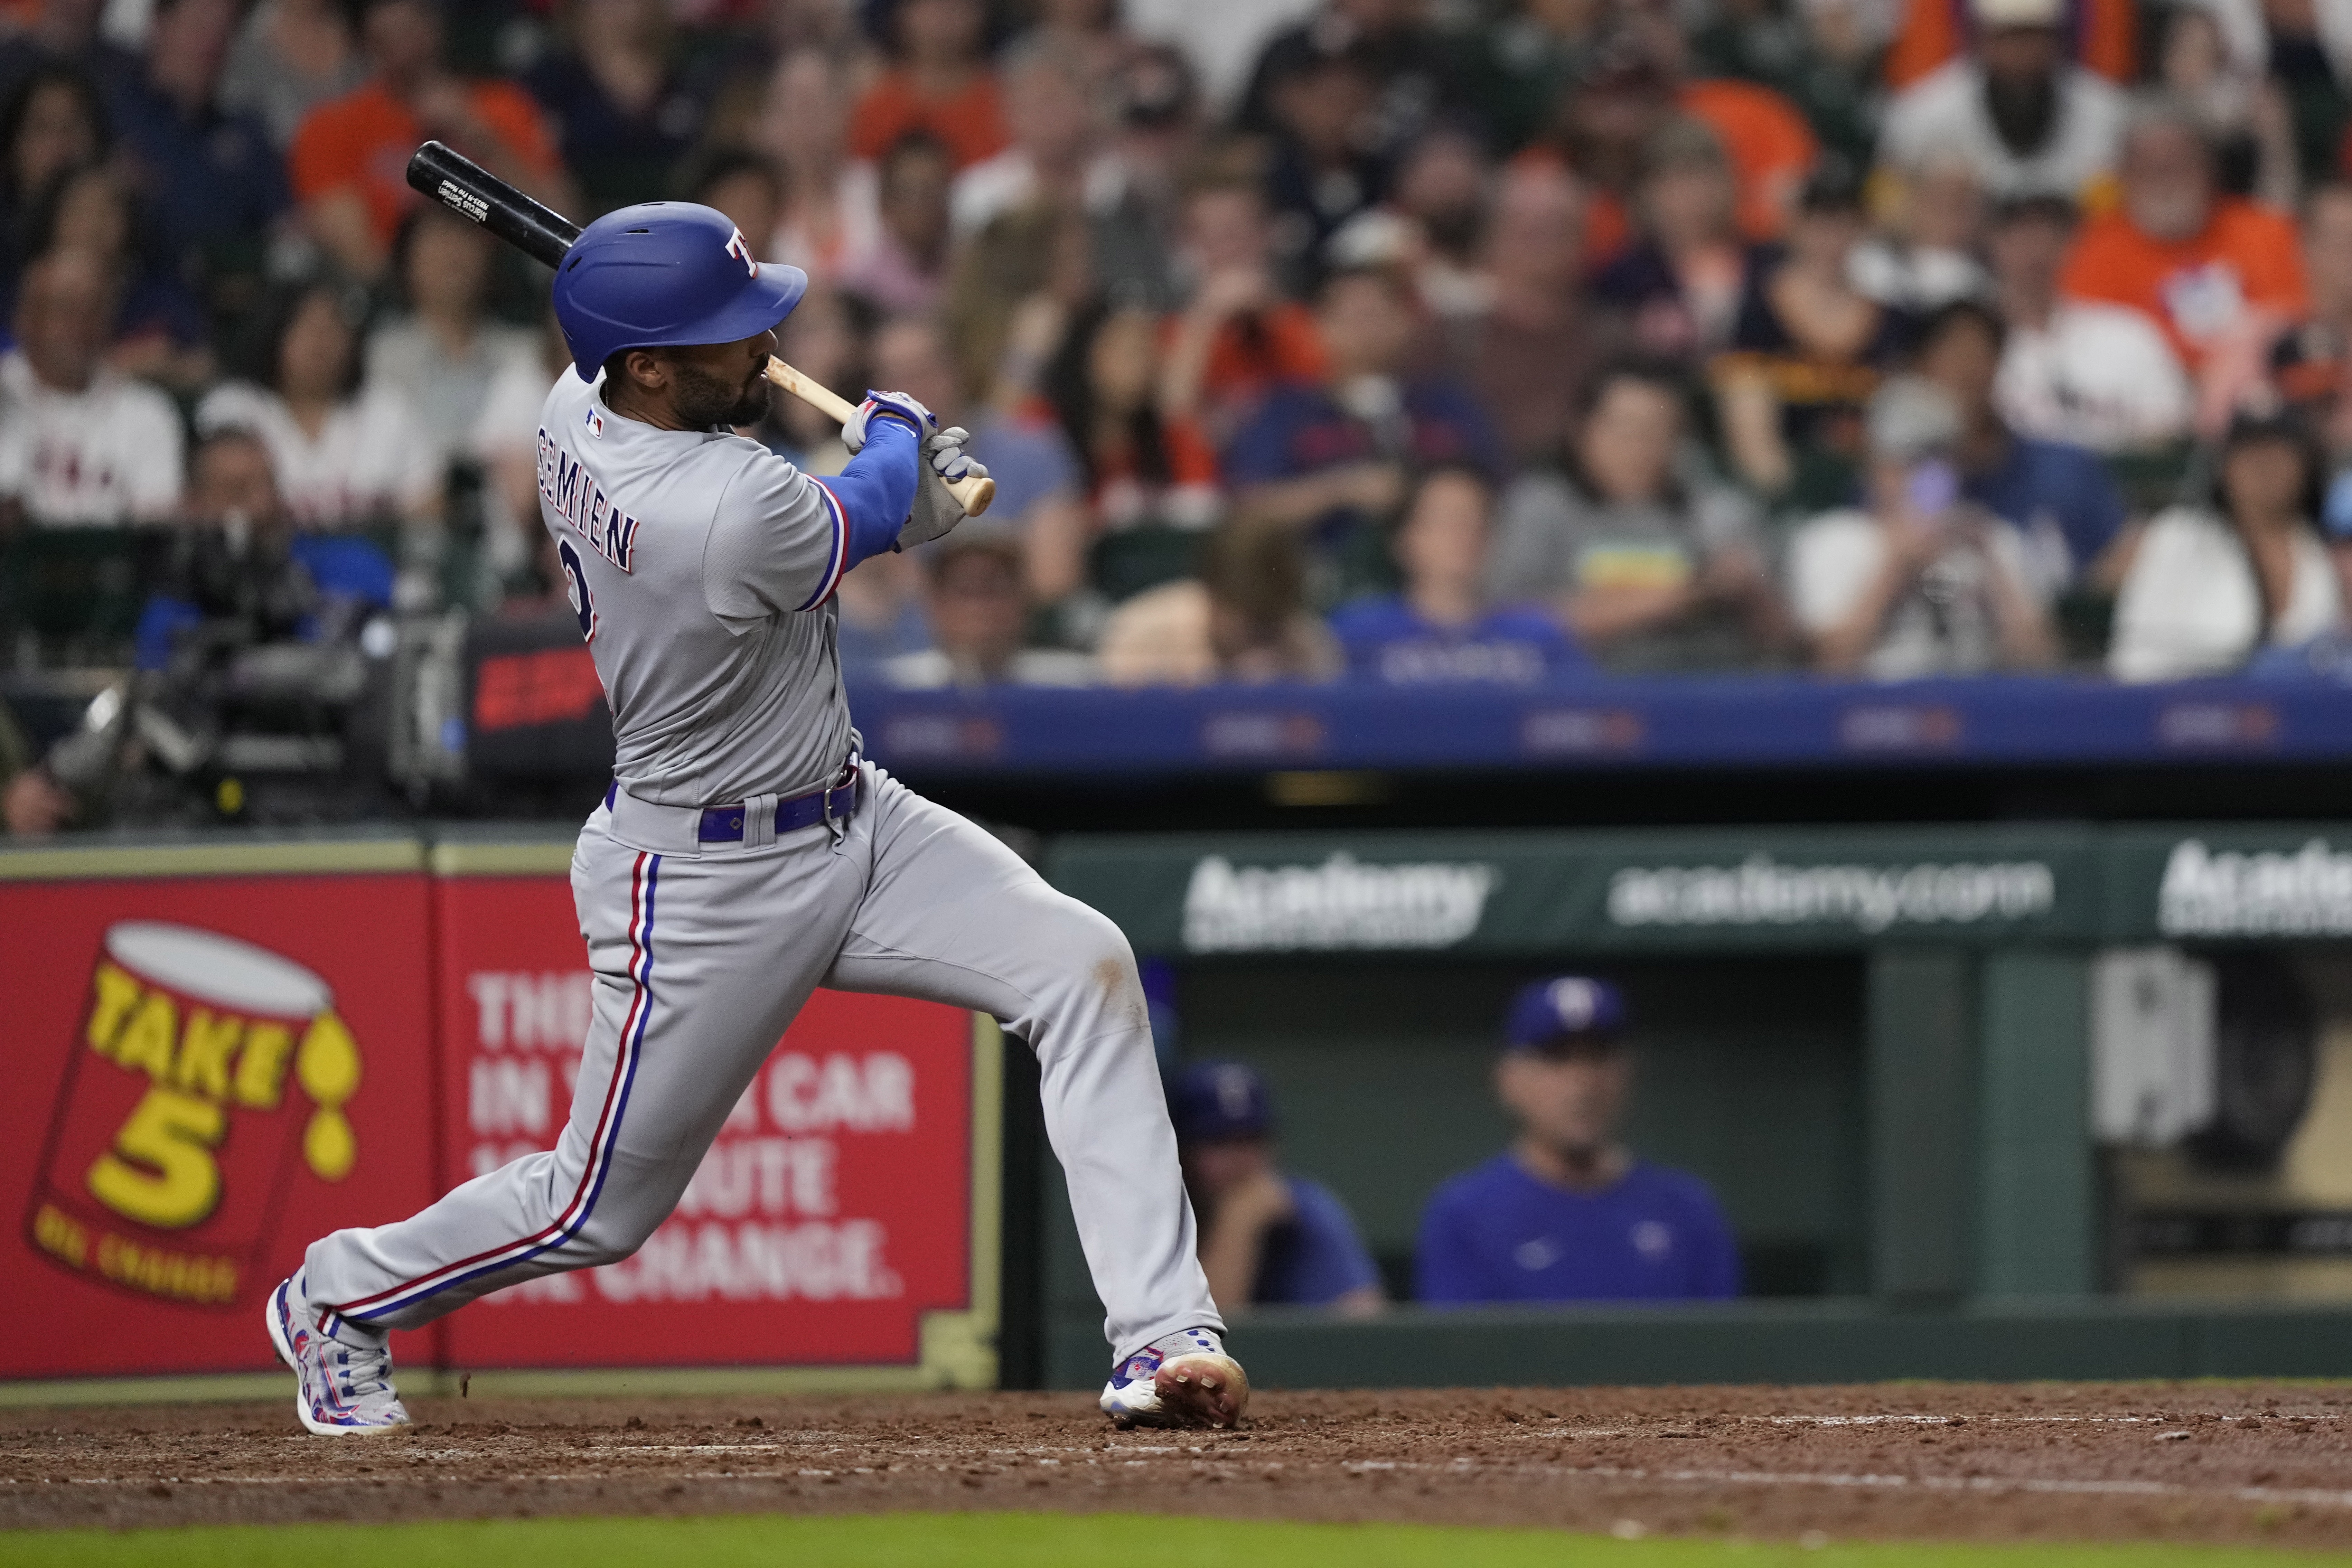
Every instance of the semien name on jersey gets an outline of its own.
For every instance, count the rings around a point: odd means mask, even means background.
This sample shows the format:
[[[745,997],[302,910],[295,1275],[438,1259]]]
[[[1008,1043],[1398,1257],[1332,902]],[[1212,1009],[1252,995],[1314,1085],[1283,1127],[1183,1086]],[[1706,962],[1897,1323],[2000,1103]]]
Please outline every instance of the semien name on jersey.
[[[614,507],[583,468],[541,427],[539,432],[538,488],[542,497],[590,546],[625,574],[632,571],[634,539],[640,520]]]

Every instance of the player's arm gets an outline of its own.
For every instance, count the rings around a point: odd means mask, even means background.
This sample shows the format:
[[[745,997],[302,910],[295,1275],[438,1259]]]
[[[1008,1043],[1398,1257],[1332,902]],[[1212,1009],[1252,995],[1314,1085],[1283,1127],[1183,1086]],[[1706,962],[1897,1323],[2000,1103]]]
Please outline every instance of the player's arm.
[[[984,477],[987,470],[963,452],[970,437],[961,427],[939,428],[935,418],[922,404],[903,393],[870,392],[844,427],[843,440],[855,456],[842,473],[831,481],[846,511],[854,498],[861,512],[850,524],[849,566],[885,551],[931,541],[952,530],[966,515],[947,486],[968,478]],[[902,433],[912,441],[910,462]]]

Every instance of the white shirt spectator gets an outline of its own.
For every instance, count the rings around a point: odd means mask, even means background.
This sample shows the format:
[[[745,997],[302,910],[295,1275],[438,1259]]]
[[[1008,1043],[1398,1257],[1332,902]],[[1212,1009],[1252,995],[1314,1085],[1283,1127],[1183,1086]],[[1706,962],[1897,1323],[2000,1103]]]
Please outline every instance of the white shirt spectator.
[[[490,391],[509,371],[527,370],[541,380],[539,398],[543,401],[547,378],[540,374],[537,335],[525,329],[486,323],[476,329],[467,354],[455,359],[445,351],[440,337],[414,318],[390,323],[371,335],[366,345],[364,393],[382,390],[401,397],[433,447],[437,464],[457,458],[478,458]],[[537,408],[533,404],[534,434]]]
[[[2297,647],[2338,626],[2345,612],[2338,582],[2326,549],[2313,531],[2299,528],[2292,538],[2293,582],[2286,609],[2264,638],[2263,599],[2252,563],[2235,530],[2220,514],[2204,508],[2174,508],[2149,522],[2119,592],[2107,663],[2110,675],[2122,681],[2150,682],[2225,673],[2241,666],[2265,640],[2276,647]]]
[[[147,384],[100,367],[84,391],[63,393],[41,384],[20,351],[0,356],[0,495],[20,503],[32,523],[46,526],[113,525],[165,519],[176,509],[182,491],[184,463],[182,420],[167,395]]]
[[[1971,59],[1962,58],[1944,66],[1897,95],[1888,109],[1877,150],[1880,163],[1894,168],[1919,167],[1932,157],[1958,154],[1972,164],[1987,195],[1999,201],[2032,195],[2056,195],[2078,200],[2085,186],[2116,168],[2128,108],[2123,91],[2093,72],[2069,66],[2061,72],[2058,114],[2047,142],[2029,156],[2020,157],[2002,142],[1985,106],[1983,69]]]
[[[268,449],[287,512],[302,527],[325,531],[378,520],[409,518],[432,508],[443,482],[437,452],[400,396],[379,388],[338,405],[315,437],[304,430],[278,394],[249,383],[231,382],[215,389],[198,405],[194,423],[202,435],[230,427],[253,431]]]
[[[2011,327],[1995,385],[1995,403],[2005,423],[2023,435],[2111,453],[2159,447],[2188,434],[2195,396],[2187,374],[2157,324],[2142,311],[2109,303],[2061,301],[2042,328]]]
[[[1986,518],[1980,521],[1985,552],[1958,537],[1895,604],[1883,623],[1878,641],[1863,661],[1863,672],[1872,679],[1892,680],[1990,670],[2000,663],[2000,642],[1990,574],[1996,566],[2011,574],[2028,596],[2046,606],[2053,589],[2021,533],[2005,522]],[[1790,542],[1787,565],[1790,605],[1801,628],[1812,636],[1827,632],[1845,619],[1885,568],[1887,542],[1882,525],[1864,510],[1848,509],[1825,513],[1801,526]]]

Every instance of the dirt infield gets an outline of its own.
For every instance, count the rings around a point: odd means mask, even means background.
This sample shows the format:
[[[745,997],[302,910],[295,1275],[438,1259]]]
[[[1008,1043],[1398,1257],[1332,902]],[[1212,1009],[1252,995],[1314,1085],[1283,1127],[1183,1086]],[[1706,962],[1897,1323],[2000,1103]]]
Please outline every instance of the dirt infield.
[[[1082,1395],[1028,1394],[919,1396],[420,1400],[413,1431],[372,1440],[311,1438],[296,1429],[288,1404],[0,1410],[0,1526],[12,1528],[541,1515],[999,1509],[1179,1512],[1331,1521],[1380,1520],[1762,1536],[2209,1540],[2352,1548],[2352,1384],[1949,1385],[1923,1384],[1855,1388],[1727,1388],[1263,1393],[1238,1433],[1112,1433]]]

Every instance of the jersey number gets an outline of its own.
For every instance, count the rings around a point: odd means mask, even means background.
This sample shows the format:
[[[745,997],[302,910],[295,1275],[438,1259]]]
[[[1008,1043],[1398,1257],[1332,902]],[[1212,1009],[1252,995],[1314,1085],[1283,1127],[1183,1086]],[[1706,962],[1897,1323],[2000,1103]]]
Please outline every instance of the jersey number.
[[[584,639],[592,642],[596,631],[597,621],[588,582],[582,559],[569,541],[559,541],[558,552],[566,579],[567,595]]]

